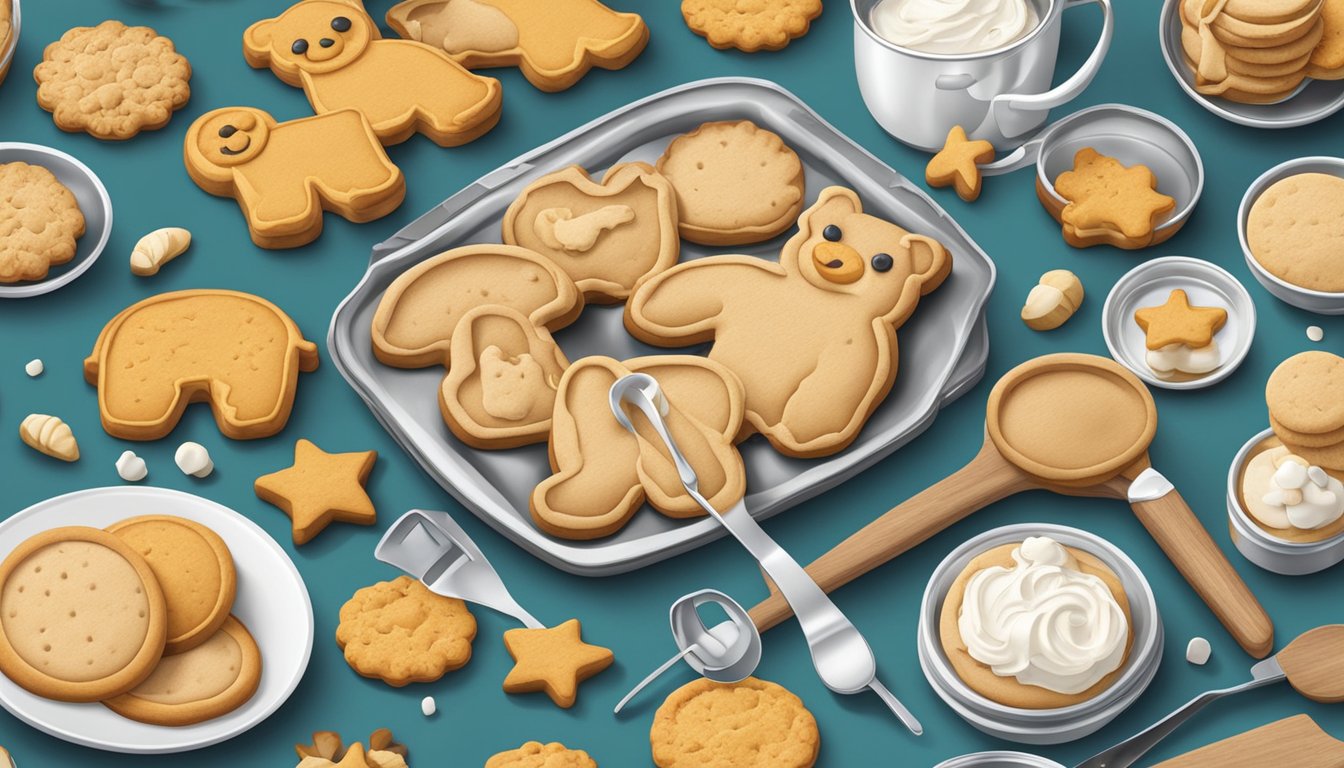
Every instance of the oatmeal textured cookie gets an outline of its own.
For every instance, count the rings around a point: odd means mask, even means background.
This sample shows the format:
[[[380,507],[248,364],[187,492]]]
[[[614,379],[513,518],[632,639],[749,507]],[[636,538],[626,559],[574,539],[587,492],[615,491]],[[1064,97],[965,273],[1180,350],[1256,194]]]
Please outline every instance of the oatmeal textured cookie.
[[[656,713],[650,735],[654,763],[660,768],[810,768],[815,764],[820,746],[820,738],[815,719],[798,697],[778,684],[750,677],[736,684],[722,684],[703,679],[691,682],[671,694]]]
[[[531,741],[516,749],[498,753],[487,761],[484,768],[597,768],[597,764],[585,751],[569,749],[562,744],[554,742],[547,744]]]
[[[351,667],[362,676],[380,679],[392,686],[400,687],[412,682],[431,682],[466,664],[471,655],[471,646],[476,634],[476,620],[462,601],[434,594],[421,584],[406,575],[392,581],[382,582],[359,590],[341,607],[336,639]]]
[[[792,40],[806,34],[812,21],[822,13],[822,0],[682,0],[682,14],[687,24],[693,32],[706,38],[713,47],[721,49],[734,48],[747,52],[782,49]]]
[[[55,124],[66,132],[84,131],[103,140],[126,140],[143,130],[155,130],[166,125],[174,111],[186,105],[190,95],[191,66],[186,58],[175,51],[172,41],[147,27],[130,27],[112,19],[93,27],[75,27],[45,49],[43,61],[33,71],[38,84],[37,99],[42,108],[52,112]]]
[[[46,168],[21,162],[0,164],[0,284],[45,279],[50,267],[72,261],[76,252],[76,240],[85,233],[85,220],[72,193]]]

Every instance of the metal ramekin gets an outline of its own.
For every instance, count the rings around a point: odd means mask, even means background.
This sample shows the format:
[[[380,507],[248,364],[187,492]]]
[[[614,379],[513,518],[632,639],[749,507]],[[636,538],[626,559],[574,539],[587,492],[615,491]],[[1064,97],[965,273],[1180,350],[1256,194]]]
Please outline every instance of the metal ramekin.
[[[1152,590],[1137,565],[1119,549],[1099,536],[1071,527],[1041,524],[1016,524],[995,529],[970,539],[952,552],[935,569],[922,600],[918,633],[918,653],[924,674],[939,697],[969,724],[992,736],[1025,744],[1058,744],[1082,738],[1098,730],[1130,706],[1148,686],[1160,665],[1164,630]],[[1129,599],[1132,619],[1133,644],[1120,677],[1111,687],[1089,701],[1061,708],[1034,710],[1004,706],[977,693],[959,679],[944,653],[938,636],[939,616],[951,585],[974,557],[1003,544],[1018,543],[1031,536],[1048,536],[1065,545],[1090,553],[1107,565],[1120,578]]]

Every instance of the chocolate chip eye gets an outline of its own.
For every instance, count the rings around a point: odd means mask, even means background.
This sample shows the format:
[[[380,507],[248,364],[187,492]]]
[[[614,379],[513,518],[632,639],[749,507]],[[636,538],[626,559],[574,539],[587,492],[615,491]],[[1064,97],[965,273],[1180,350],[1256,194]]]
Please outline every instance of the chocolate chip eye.
[[[893,258],[889,254],[883,253],[878,253],[872,257],[871,262],[873,269],[878,272],[886,272],[892,269],[894,262]]]
[[[841,229],[835,225],[827,225],[822,232],[824,239],[831,242],[836,242],[842,239],[843,234]]]
[[[346,32],[350,30],[352,26],[352,22],[348,17],[338,16],[333,19],[331,23],[331,28],[338,32]]]
[[[228,124],[219,129],[218,134],[221,138],[228,139],[236,133],[238,129],[234,125]]]
[[[292,45],[291,50],[296,55],[303,55],[308,51],[309,45],[305,39],[297,39]]]

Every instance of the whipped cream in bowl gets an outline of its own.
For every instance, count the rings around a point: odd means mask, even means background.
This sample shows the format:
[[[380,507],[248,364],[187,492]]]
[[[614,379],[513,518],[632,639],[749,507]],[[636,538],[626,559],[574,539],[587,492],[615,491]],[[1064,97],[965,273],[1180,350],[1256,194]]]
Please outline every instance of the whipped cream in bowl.
[[[1136,564],[1111,543],[1089,532],[1058,525],[1022,524],[1002,527],[974,537],[951,552],[934,571],[922,600],[917,645],[921,668],[936,693],[957,714],[977,729],[996,737],[1026,744],[1059,744],[1092,734],[1131,705],[1149,685],[1161,661],[1163,629],[1153,592]],[[956,582],[978,557],[1011,545],[1013,567],[995,565],[973,572],[965,584],[955,625],[968,654],[999,676],[1024,686],[1075,694],[1097,687],[1096,693],[1068,705],[1043,708],[1008,706],[979,692],[960,677],[943,644],[944,608]],[[1072,550],[1095,558],[1118,578],[1129,608],[1128,617],[1104,579],[1080,570]]]
[[[1040,16],[1031,0],[880,0],[871,10],[870,21],[873,31],[892,44],[922,52],[948,55],[975,54],[1002,48],[1027,36],[1040,24]]]

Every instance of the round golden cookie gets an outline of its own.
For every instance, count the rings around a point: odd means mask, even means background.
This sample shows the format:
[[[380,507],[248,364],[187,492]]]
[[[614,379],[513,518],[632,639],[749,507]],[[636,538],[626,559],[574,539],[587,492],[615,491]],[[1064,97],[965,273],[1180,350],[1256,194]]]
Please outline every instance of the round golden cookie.
[[[654,763],[660,768],[810,768],[815,764],[820,746],[820,737],[815,719],[798,697],[778,684],[750,677],[738,683],[724,684],[700,678],[671,693],[655,714],[650,735]]]
[[[1223,13],[1245,22],[1257,24],[1272,24],[1284,22],[1299,18],[1304,14],[1311,13],[1318,4],[1318,0],[1227,0],[1222,9]]]
[[[1334,445],[1323,447],[1313,447],[1296,444],[1285,440],[1284,445],[1290,449],[1293,453],[1310,463],[1330,471],[1344,471],[1344,443],[1338,443]]]
[[[93,702],[119,695],[137,686],[152,672],[162,656],[166,638],[167,612],[163,594],[149,564],[118,537],[94,528],[75,526],[54,529],[32,536],[14,549],[0,565],[0,671],[20,686],[37,695],[62,701]]]
[[[341,607],[336,637],[348,664],[362,676],[379,679],[397,688],[413,682],[430,682],[440,679],[445,673],[462,667],[469,661],[477,627],[475,619],[463,601],[431,593],[423,584],[407,576],[360,589]]]
[[[244,625],[231,615],[215,634],[189,651],[163,658],[150,676],[128,693],[103,701],[104,705],[121,716],[141,722],[164,726],[187,726],[220,717],[241,707],[255,694],[261,678],[262,658],[257,644]]]
[[[1308,433],[1296,431],[1287,428],[1270,414],[1269,418],[1270,426],[1278,437],[1292,444],[1312,448],[1327,448],[1344,442],[1344,428],[1318,433]]]
[[[1290,41],[1302,36],[1319,19],[1322,0],[1314,0],[1311,4],[1300,13],[1282,21],[1265,23],[1242,19],[1224,9],[1211,23],[1215,33],[1221,32],[1233,37],[1256,41],[1263,40]]]
[[[942,648],[958,677],[977,693],[1005,706],[1026,709],[1052,709],[1080,703],[1095,698],[1116,682],[1123,673],[1133,644],[1133,625],[1130,604],[1119,577],[1094,555],[1072,547],[1065,547],[1078,563],[1080,572],[1098,577],[1105,583],[1124,613],[1129,630],[1124,657],[1119,667],[1085,691],[1075,694],[1058,693],[1038,686],[1021,684],[1014,678],[998,676],[986,665],[976,660],[969,653],[959,630],[959,617],[966,590],[971,578],[980,571],[992,567],[1012,568],[1017,565],[1011,553],[1021,545],[1016,542],[996,547],[975,557],[952,584],[944,601],[940,616],[939,631]]]
[[[1266,401],[1269,412],[1276,422],[1291,431],[1317,435],[1344,428],[1344,358],[1324,351],[1312,350],[1293,355],[1279,364],[1271,374],[1266,385]]]
[[[169,515],[146,515],[121,521],[105,529],[130,545],[149,563],[163,591],[168,611],[168,631],[165,655],[179,654],[194,648],[210,639],[228,619],[236,594],[236,571],[230,551],[224,541],[211,529],[193,521]]]
[[[1304,70],[1311,55],[1310,49],[1293,59],[1278,63],[1267,63],[1243,61],[1225,49],[1224,64],[1227,72],[1251,77],[1270,78],[1295,74]],[[1197,72],[1202,53],[1202,42],[1197,32],[1189,27],[1182,27],[1181,40],[1185,55]]]
[[[797,154],[777,135],[745,120],[707,123],[672,140],[657,163],[656,170],[670,181],[676,193],[678,208],[678,227],[682,238],[699,244],[723,246],[764,242],[791,228],[802,211],[805,193],[803,165]]]
[[[1249,454],[1239,470],[1236,486],[1239,501],[1247,519],[1274,538],[1295,543],[1312,543],[1336,537],[1344,534],[1344,517],[1319,529],[1282,529],[1270,527],[1259,520],[1251,511],[1251,506],[1248,502],[1246,479],[1251,463],[1257,456],[1285,445],[1277,436],[1270,436],[1256,445]],[[1344,480],[1344,471],[1326,469],[1326,472],[1337,479]],[[1290,447],[1289,452],[1295,452]]]
[[[806,34],[812,21],[822,13],[822,0],[682,0],[681,9],[684,20],[692,31],[705,38],[716,49],[736,48],[749,53],[764,50],[773,51],[782,49],[793,40]]]
[[[1344,238],[1344,178],[1322,173],[1300,173],[1281,179],[1262,192],[1252,205],[1246,222],[1246,237],[1252,256],[1264,269],[1282,280],[1307,289],[1328,292],[1344,292],[1344,250],[1337,246]]]
[[[498,753],[490,758],[485,764],[485,768],[598,768],[597,763],[584,750],[572,750],[559,743],[542,744],[531,740],[516,749]]]

